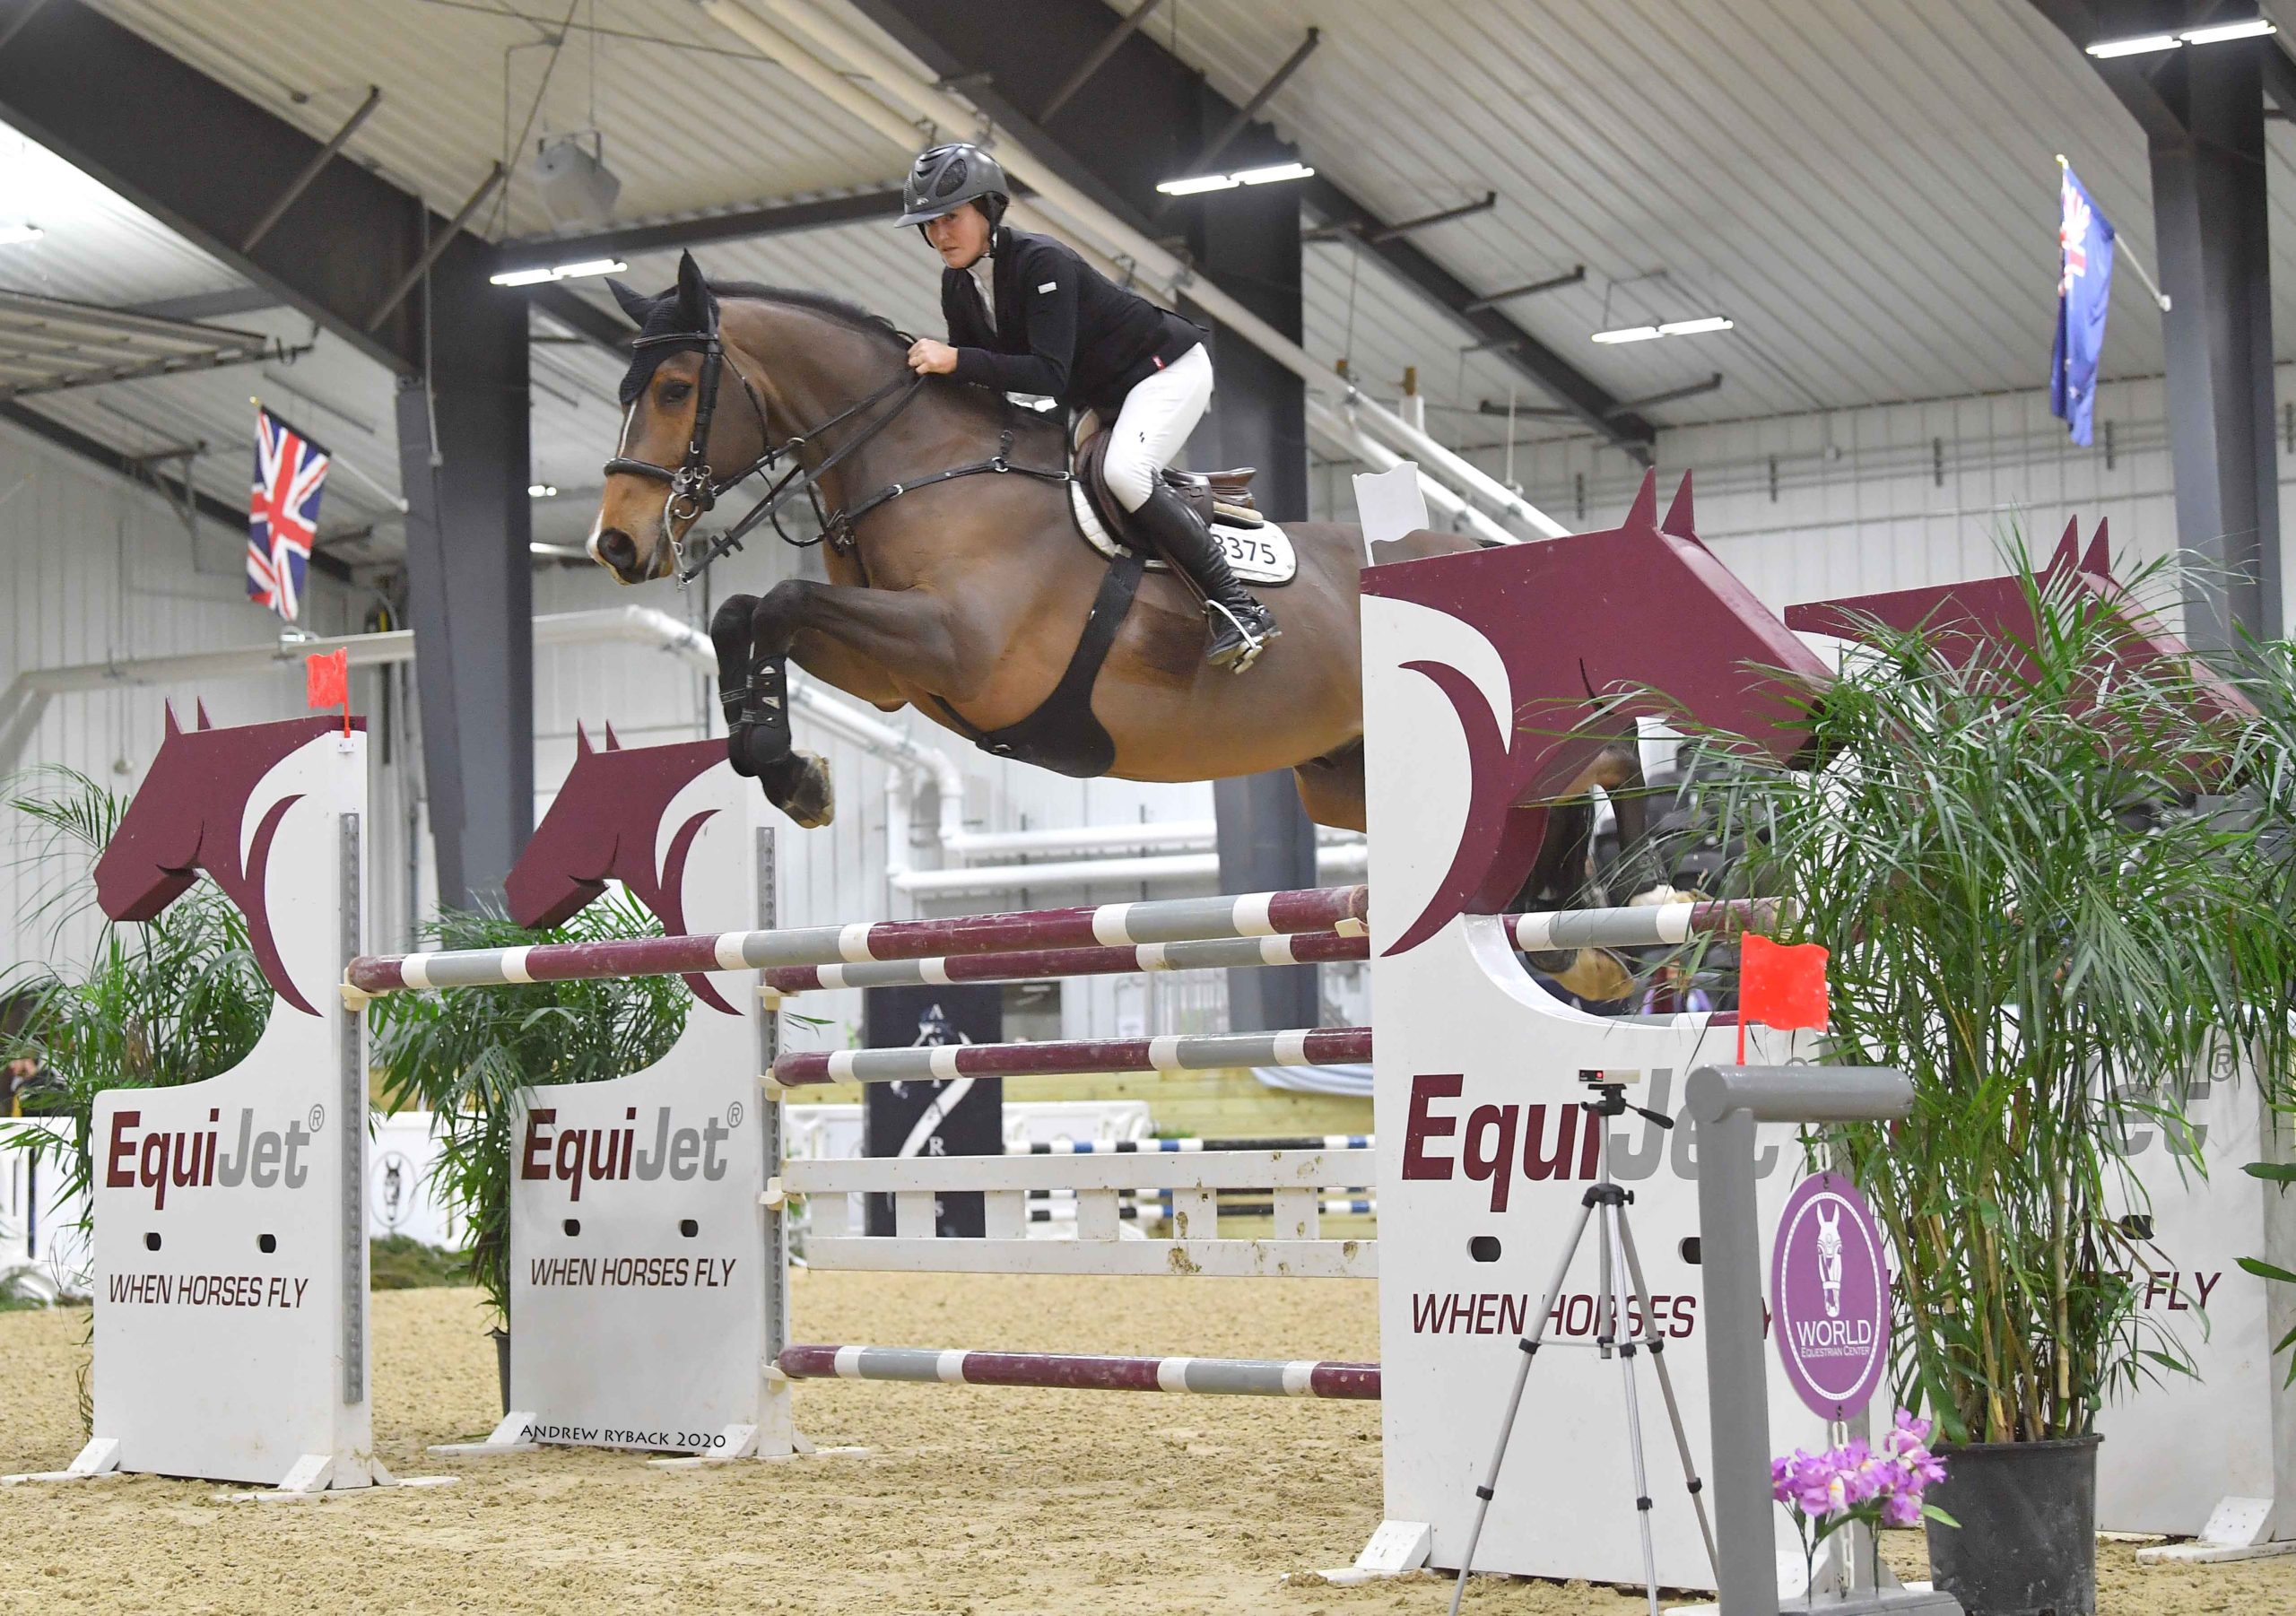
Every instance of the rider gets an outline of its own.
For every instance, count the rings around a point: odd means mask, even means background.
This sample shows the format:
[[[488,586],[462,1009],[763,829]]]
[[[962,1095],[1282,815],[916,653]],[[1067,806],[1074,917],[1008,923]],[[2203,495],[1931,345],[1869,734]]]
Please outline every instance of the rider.
[[[1234,579],[1221,543],[1160,474],[1181,450],[1208,404],[1214,379],[1203,329],[1108,280],[1057,239],[1000,225],[1010,195],[1001,166],[978,145],[960,143],[936,145],[918,155],[905,182],[901,225],[915,225],[945,263],[941,294],[951,341],[917,340],[907,356],[913,370],[1092,409],[1111,426],[1101,474],[1105,486],[1168,558],[1186,569],[1202,591],[1213,632],[1206,659],[1242,672],[1277,632],[1272,613]]]

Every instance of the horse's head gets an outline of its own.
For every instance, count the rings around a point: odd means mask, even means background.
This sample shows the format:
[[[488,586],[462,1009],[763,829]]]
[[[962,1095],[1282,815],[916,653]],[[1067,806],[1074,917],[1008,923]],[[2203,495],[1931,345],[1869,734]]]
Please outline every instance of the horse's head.
[[[1829,669],[1695,535],[1691,476],[1685,474],[1665,518],[1656,519],[1656,475],[1649,474],[1622,526],[1610,533],[1567,536],[1538,546],[1550,568],[1557,610],[1551,621],[1575,654],[1586,694],[1606,700],[1613,713],[1691,719],[1784,763],[1805,758],[1811,742],[1807,706],[1831,680]]]
[[[265,778],[288,754],[334,728],[338,720],[327,715],[220,730],[212,727],[202,704],[194,731],[184,732],[168,708],[162,745],[94,869],[99,905],[112,920],[148,921],[157,917],[204,870],[247,918],[251,951],[266,979],[283,1000],[309,1013],[317,1013],[288,974],[274,937],[265,881],[273,841],[299,793],[267,801],[251,832],[246,824],[251,800]]]
[[[602,894],[610,881],[618,881],[674,934],[687,931],[684,887],[688,851],[713,810],[694,812],[676,826],[665,849],[660,834],[674,799],[691,782],[726,760],[722,739],[623,749],[607,725],[604,748],[594,748],[578,724],[576,760],[559,792],[504,883],[510,917],[523,927],[560,925]],[[699,995],[718,1009],[730,1009],[704,977],[695,973],[685,979]]]
[[[618,393],[626,413],[614,458],[607,462],[601,507],[587,544],[589,555],[626,584],[669,576],[676,567],[675,545],[706,510],[708,501],[672,481],[690,466],[703,477],[726,477],[763,453],[761,403],[753,407],[744,396],[737,361],[726,360],[706,382],[705,348],[718,331],[719,302],[690,254],[682,256],[676,285],[658,297],[648,297],[616,281],[608,284],[624,312],[640,327],[632,360]],[[691,455],[705,385],[713,395],[700,461]]]
[[[1547,831],[1551,804],[1580,794],[1597,778],[1607,745],[1631,714],[1686,717],[1787,762],[1809,748],[1808,699],[1829,678],[1828,669],[1696,539],[1687,477],[1664,522],[1657,517],[1655,478],[1650,476],[1620,528],[1495,550],[1374,567],[1363,575],[1365,595],[1402,598],[1451,621],[1436,655],[1406,657],[1400,666],[1433,684],[1459,723],[1469,759],[1464,820],[1448,872],[1390,952],[1410,949],[1461,913],[1493,913],[1519,890]],[[1503,668],[1505,705],[1492,673]]]
[[[212,729],[203,702],[198,707],[196,730],[188,737],[180,728],[170,705],[166,708],[163,740],[142,785],[93,867],[98,901],[104,914],[114,920],[144,922],[155,918],[197,879],[204,820],[197,778],[202,773],[196,737]]]
[[[2057,548],[2040,571],[2029,577],[2017,571],[1994,578],[1798,604],[1787,609],[1786,621],[1791,628],[1851,639],[1869,639],[1875,623],[1900,632],[1923,631],[1938,655],[1954,666],[1967,666],[1983,655],[2003,656],[2024,677],[2037,673],[2032,652],[2039,633],[2034,598],[2044,592],[2086,598],[2109,615],[2112,622],[2110,661],[2131,667],[2179,666],[2190,673],[2199,700],[2227,717],[2253,712],[2245,696],[2220,679],[2112,574],[2107,523],[2100,519],[2085,552],[2078,545],[2078,517],[2069,520]],[[2100,679],[2110,668],[2092,670]]]
[[[553,801],[506,879],[505,894],[511,918],[521,926],[535,928],[560,925],[602,894],[608,882],[622,873],[615,867],[626,841],[650,883],[652,826],[634,826],[625,817],[623,754],[609,724],[604,751],[595,749],[578,721],[576,760]]]

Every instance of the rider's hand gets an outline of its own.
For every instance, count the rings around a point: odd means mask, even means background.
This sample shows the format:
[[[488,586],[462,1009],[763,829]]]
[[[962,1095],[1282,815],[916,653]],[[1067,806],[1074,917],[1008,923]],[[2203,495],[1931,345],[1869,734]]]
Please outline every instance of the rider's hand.
[[[919,338],[910,346],[906,361],[918,375],[952,374],[957,363],[957,351],[948,344],[930,338]]]

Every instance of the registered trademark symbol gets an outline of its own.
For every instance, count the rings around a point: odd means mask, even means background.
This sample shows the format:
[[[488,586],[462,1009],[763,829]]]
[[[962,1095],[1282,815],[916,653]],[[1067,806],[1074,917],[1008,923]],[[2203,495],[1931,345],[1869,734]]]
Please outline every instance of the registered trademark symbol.
[[[729,1105],[726,1116],[726,1125],[730,1128],[738,1128],[742,1124],[744,1113],[743,1106],[738,1100]]]
[[[325,1111],[323,1106],[314,1104],[311,1108],[308,1118],[308,1125],[309,1132],[316,1134],[322,1129],[325,1119]]]

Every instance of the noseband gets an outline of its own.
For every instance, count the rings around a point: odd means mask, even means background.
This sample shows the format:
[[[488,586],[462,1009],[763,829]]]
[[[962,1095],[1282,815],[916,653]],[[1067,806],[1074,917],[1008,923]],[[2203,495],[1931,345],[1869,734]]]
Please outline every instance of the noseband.
[[[888,427],[917,396],[927,378],[905,371],[857,403],[778,446],[772,445],[764,405],[738,365],[733,367],[758,419],[763,452],[740,470],[721,479],[714,474],[708,448],[718,388],[726,358],[713,303],[706,329],[637,338],[633,348],[698,346],[702,357],[694,421],[682,464],[674,467],[620,455],[604,462],[604,474],[631,474],[665,483],[668,488],[663,512],[664,531],[678,563],[676,577],[682,586],[702,573],[717,560],[742,547],[743,537],[768,519],[786,543],[799,546],[826,540],[841,552],[853,548],[855,525],[862,516],[909,491],[977,473],[1016,472],[1038,480],[1065,483],[1070,474],[1014,465],[1009,459],[1015,434],[1006,428],[996,456],[909,481],[891,482],[856,505],[824,514],[816,487],[822,478]],[[721,497],[753,477],[771,473],[786,456],[793,464],[726,533],[704,540],[694,556],[678,532],[712,510]],[[810,470],[798,458],[806,445],[891,398],[893,404]],[[821,524],[821,539],[796,540],[780,526],[778,509],[801,491],[811,500]]]

